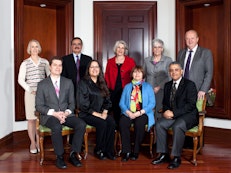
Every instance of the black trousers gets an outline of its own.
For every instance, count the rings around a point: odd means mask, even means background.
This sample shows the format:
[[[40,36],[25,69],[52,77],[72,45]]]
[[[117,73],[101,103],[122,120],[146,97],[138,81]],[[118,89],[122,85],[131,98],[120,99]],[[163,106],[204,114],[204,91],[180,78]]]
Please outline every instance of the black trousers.
[[[128,117],[124,115],[121,116],[120,123],[120,131],[122,143],[122,153],[131,153],[131,150],[130,127],[133,122],[134,126],[134,153],[139,153],[140,146],[144,138],[145,132],[145,125],[147,124],[148,120],[148,119],[147,115],[143,114],[143,115],[132,120]]]
[[[62,132],[62,125],[64,125],[70,127],[74,129],[74,134],[72,140],[71,150],[77,152],[78,154],[81,150],[83,139],[84,134],[86,129],[86,123],[82,120],[81,119],[76,117],[76,116],[67,117],[65,123],[61,124],[60,124],[59,120],[55,117],[51,116],[48,120],[45,125],[46,126],[51,129],[52,133],[51,138],[54,149],[55,154],[59,156],[63,155],[64,151]]]
[[[116,125],[114,120],[112,116],[110,115],[108,115],[108,116],[105,120],[98,117],[94,116],[90,114],[85,115],[87,116],[81,117],[87,124],[95,127],[96,129],[96,144],[95,151],[99,151],[100,150],[104,152],[105,153],[109,153],[114,154],[114,145],[115,131],[115,127]]]
[[[119,105],[120,100],[122,93],[122,88],[120,89],[116,89],[118,90],[111,91],[111,95],[112,107],[113,116],[116,123],[116,128],[118,131],[119,127],[119,123],[121,116],[121,109]]]

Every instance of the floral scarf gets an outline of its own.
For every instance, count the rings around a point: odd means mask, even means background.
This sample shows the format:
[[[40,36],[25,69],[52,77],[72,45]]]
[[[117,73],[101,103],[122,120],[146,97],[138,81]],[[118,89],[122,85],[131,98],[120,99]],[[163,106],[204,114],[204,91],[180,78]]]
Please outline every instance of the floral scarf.
[[[142,99],[140,87],[141,87],[143,81],[138,81],[132,80],[133,88],[132,92],[131,93],[130,109],[133,113],[134,112],[141,110],[141,107]]]

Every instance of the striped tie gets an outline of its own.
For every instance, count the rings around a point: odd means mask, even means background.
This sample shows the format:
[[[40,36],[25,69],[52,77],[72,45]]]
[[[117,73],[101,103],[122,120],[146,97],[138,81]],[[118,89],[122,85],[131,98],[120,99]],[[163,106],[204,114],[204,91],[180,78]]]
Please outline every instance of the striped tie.
[[[76,57],[76,63],[77,75],[76,73],[77,78],[76,79],[76,83],[78,83],[80,79],[79,70],[80,61],[78,55]]]
[[[55,81],[55,89],[57,97],[59,97],[59,90],[60,92],[57,81]]]

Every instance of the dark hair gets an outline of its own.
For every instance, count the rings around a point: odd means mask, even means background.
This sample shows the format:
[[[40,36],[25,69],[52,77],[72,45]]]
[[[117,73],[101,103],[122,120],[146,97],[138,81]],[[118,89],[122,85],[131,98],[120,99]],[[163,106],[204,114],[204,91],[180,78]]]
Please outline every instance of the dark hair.
[[[62,63],[62,58],[58,56],[56,56],[52,57],[49,61],[49,65],[51,65],[52,64],[54,60],[60,60]]]
[[[84,78],[88,80],[92,79],[91,78],[89,73],[89,69],[92,63],[93,62],[97,62],[99,66],[100,72],[99,71],[99,76],[97,78],[97,82],[96,84],[100,89],[102,96],[105,97],[110,95],[110,93],[105,81],[103,73],[101,64],[96,60],[91,60],[88,64]]]
[[[74,39],[75,41],[77,39],[81,41],[81,44],[83,44],[83,42],[81,38],[79,37],[74,37],[71,41],[71,46]]]
[[[183,69],[180,63],[176,61],[174,61],[170,63],[169,66],[170,67],[172,65],[177,65],[182,69]]]
[[[138,65],[137,65],[134,67],[133,68],[131,71],[130,76],[132,80],[134,71],[137,71],[135,70],[142,72],[143,76],[143,80],[146,76],[146,74],[142,66]]]

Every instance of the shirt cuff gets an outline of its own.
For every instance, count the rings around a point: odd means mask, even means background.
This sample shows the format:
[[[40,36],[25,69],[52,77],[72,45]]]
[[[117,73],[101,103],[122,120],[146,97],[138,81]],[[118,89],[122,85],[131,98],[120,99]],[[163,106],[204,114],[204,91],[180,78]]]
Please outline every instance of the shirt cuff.
[[[49,115],[53,115],[53,114],[55,110],[53,109],[49,109],[48,113],[46,114]]]
[[[65,111],[66,113],[66,111],[69,112],[69,116],[72,112],[70,109],[66,109]]]

